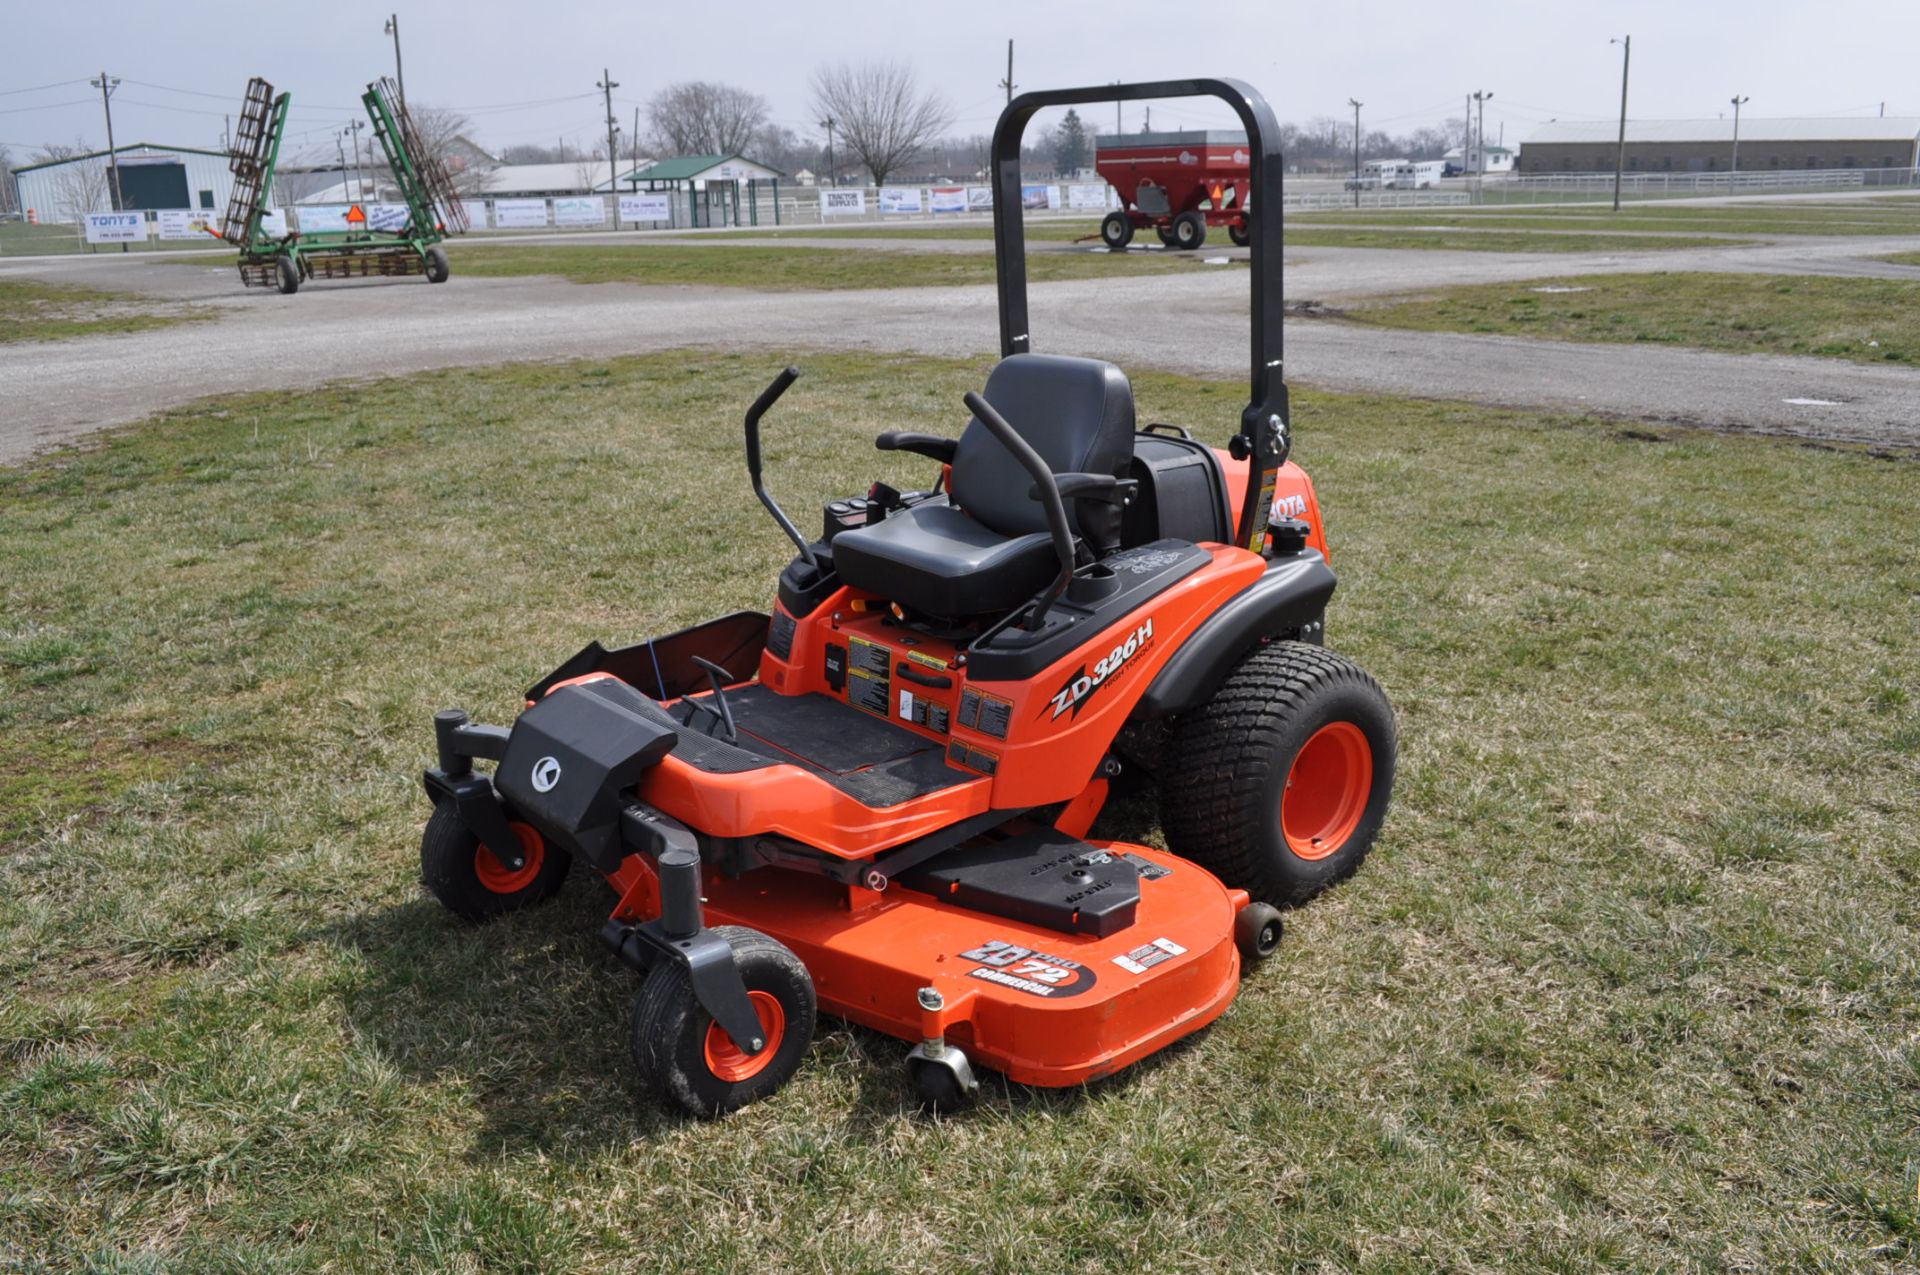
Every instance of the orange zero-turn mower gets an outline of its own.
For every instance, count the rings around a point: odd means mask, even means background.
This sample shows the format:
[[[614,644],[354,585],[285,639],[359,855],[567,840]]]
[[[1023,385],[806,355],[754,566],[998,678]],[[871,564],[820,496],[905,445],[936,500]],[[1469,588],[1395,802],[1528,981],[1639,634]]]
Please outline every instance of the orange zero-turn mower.
[[[551,897],[576,859],[603,873],[618,897],[602,938],[644,977],[632,1022],[632,1053],[646,1080],[690,1112],[713,1116],[775,1092],[797,1069],[821,1011],[915,1043],[906,1060],[923,1103],[952,1108],[972,1095],[982,1065],[1024,1084],[1066,1087],[1110,1074],[1215,1020],[1233,1000],[1243,968],[1278,945],[1281,912],[1357,869],[1385,816],[1396,758],[1393,712],[1374,680],[1323,646],[1325,606],[1335,587],[1312,483],[1292,462],[1281,358],[1281,164],[1274,118],[1260,94],[1236,80],[1200,79],[1029,93],[1006,106],[995,135],[995,219],[1002,353],[959,436],[889,431],[876,445],[938,463],[932,488],[904,493],[878,482],[863,496],[828,503],[818,539],[803,535],[762,485],[759,420],[799,374],[786,369],[746,413],[746,458],[754,492],[796,547],[771,613],[741,612],[618,650],[592,643],[535,685],[511,729],[474,724],[457,709],[436,716],[438,763],[424,778],[435,807],[421,844],[425,884],[454,913],[478,921]],[[1033,113],[1045,107],[1197,95],[1223,98],[1244,121],[1253,155],[1251,397],[1227,449],[1213,449],[1174,426],[1138,427],[1128,378],[1105,361],[1030,353],[1019,184],[1020,137]],[[1086,838],[1116,779],[1153,781],[1169,850]]]

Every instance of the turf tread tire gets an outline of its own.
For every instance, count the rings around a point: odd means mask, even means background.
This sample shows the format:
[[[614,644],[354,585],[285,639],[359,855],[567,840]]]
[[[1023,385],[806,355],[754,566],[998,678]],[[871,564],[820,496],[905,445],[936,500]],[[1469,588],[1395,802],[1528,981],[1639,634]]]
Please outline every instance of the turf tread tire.
[[[569,852],[548,842],[543,845],[541,869],[527,886],[507,895],[488,889],[480,880],[473,861],[480,842],[462,822],[451,802],[439,803],[423,832],[421,850],[422,882],[430,893],[449,911],[475,924],[546,901],[559,891],[571,867]]]
[[[1170,850],[1209,870],[1231,888],[1245,888],[1254,899],[1283,906],[1301,903],[1358,871],[1382,822],[1391,793],[1397,738],[1391,707],[1376,680],[1349,660],[1311,644],[1289,641],[1256,648],[1228,677],[1211,701],[1175,721],[1161,790],[1163,827]],[[1324,723],[1341,719],[1354,721],[1367,736],[1372,753],[1373,788],[1359,823],[1337,851],[1319,860],[1302,859],[1287,849],[1278,818],[1280,792],[1299,746]]]
[[[774,1061],[764,1070],[744,1080],[731,1083],[714,1075],[705,1065],[704,1042],[713,1019],[698,1003],[685,970],[674,963],[650,970],[633,1007],[631,1053],[643,1081],[684,1110],[700,1118],[714,1118],[774,1093],[793,1076],[816,1029],[817,1005],[812,979],[797,956],[772,937],[747,927],[721,926],[712,931],[728,941],[747,990],[769,992],[780,1000],[786,1018]]]

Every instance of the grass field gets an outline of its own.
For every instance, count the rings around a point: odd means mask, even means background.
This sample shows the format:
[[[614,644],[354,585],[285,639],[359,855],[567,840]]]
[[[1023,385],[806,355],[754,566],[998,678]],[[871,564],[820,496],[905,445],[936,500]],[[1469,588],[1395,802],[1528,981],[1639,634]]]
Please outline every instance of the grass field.
[[[1580,341],[1665,343],[1739,352],[1807,354],[1869,362],[1920,363],[1920,281],[1691,273],[1583,276],[1453,288],[1431,295],[1359,309],[1350,316],[1358,321],[1395,327],[1502,334]]]
[[[528,683],[591,637],[624,641],[765,601],[785,552],[740,472],[739,416],[777,361],[691,354],[428,374],[346,388],[214,400],[0,476],[0,1153],[0,1267],[57,1270],[1556,1270],[1887,1270],[1920,1262],[1914,1130],[1920,1122],[1920,614],[1920,550],[1909,535],[1920,467],[1848,453],[1442,404],[1299,394],[1299,458],[1318,476],[1341,578],[1330,639],[1381,677],[1401,716],[1401,780],[1382,843],[1358,879],[1292,916],[1286,945],[1212,1031],[1114,1081],[1058,1094],[988,1083],[980,1109],[940,1123],[912,1115],[898,1042],[826,1024],[796,1082],[775,1099],[715,1125],[680,1121],[635,1090],[624,1037],[635,981],[593,938],[609,899],[583,872],[549,908],[474,931],[421,898],[415,857],[432,710],[455,703],[500,722]],[[870,444],[880,428],[956,428],[983,364],[820,355],[768,424],[769,483],[796,512],[869,481],[923,476]],[[1137,380],[1142,416],[1225,434],[1240,410],[1235,387],[1151,375]],[[1137,805],[1106,826],[1153,837]]]
[[[1920,266],[1920,251],[1907,253],[1891,254],[1882,259],[1897,264]]]
[[[1884,208],[1857,201],[1844,207],[1747,203],[1726,205],[1629,207],[1616,214],[1604,206],[1577,205],[1523,209],[1516,208],[1368,210],[1299,214],[1289,220],[1297,226],[1331,221],[1344,225],[1606,232],[1615,231],[1743,235],[1883,235],[1920,234],[1920,206]]]
[[[455,270],[462,275],[493,277],[552,274],[580,283],[678,284],[753,288],[764,291],[929,287],[993,283],[995,262],[990,254],[925,252],[855,252],[835,249],[739,246],[654,246],[599,243],[572,245],[459,245],[451,251]],[[1189,254],[1130,254],[1122,261],[1103,254],[1038,254],[1028,258],[1028,278],[1032,282],[1213,268]]]
[[[1407,222],[1402,228],[1390,223],[1379,228],[1315,227],[1307,217],[1290,217],[1285,237],[1289,247],[1313,246],[1504,252],[1565,252],[1642,251],[1735,245],[1742,242],[1699,235],[1605,234],[1533,234],[1524,232],[1421,230],[1422,222]],[[929,226],[924,224],[896,227],[874,224],[857,227],[810,227],[741,233],[749,236],[783,238],[992,239],[992,227],[982,225]],[[1024,238],[1040,242],[1061,242],[1096,235],[1098,222],[1035,220],[1024,223]],[[1232,246],[1224,230],[1210,230],[1208,249]],[[1127,260],[1183,257],[1187,254],[1132,251]],[[1047,254],[1030,255],[1030,263],[1049,259]],[[1135,244],[1152,241],[1151,234],[1136,237]]]
[[[121,245],[86,245],[77,225],[33,225],[17,222],[0,222],[0,257],[83,253],[104,254],[121,252]],[[206,245],[204,237],[200,242],[150,239],[126,245],[132,252],[157,251],[172,251]]]
[[[131,332],[209,317],[202,308],[176,305],[158,307],[134,295],[29,280],[0,278],[0,342],[65,339],[102,334]]]

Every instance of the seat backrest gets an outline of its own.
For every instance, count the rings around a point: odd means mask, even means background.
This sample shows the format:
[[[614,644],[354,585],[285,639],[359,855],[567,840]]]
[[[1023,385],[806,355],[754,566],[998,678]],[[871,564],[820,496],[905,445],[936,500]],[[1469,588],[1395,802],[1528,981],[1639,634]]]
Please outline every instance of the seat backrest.
[[[1002,359],[990,375],[982,394],[1057,473],[1084,472],[1126,477],[1132,457],[1135,422],[1134,402],[1128,378],[1117,367],[1099,360],[1055,355],[1019,354]],[[981,523],[1005,536],[1047,531],[1044,507],[1029,495],[1034,483],[1024,468],[977,418],[970,420],[958,443],[952,465],[951,498]],[[1119,510],[1100,502],[1069,500],[1066,507],[1077,532],[1103,550],[1117,542]]]

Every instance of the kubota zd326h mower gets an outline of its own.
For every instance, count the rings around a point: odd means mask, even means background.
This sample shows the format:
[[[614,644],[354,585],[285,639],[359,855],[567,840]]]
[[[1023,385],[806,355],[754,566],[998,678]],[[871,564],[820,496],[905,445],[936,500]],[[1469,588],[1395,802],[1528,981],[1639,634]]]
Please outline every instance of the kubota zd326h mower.
[[[1281,162],[1270,108],[1244,83],[1207,79],[1029,93],[1008,104],[994,136],[995,224],[1003,353],[959,434],[886,432],[877,445],[936,463],[931,490],[900,492],[884,484],[826,506],[821,536],[805,537],[761,485],[760,419],[799,374],[786,369],[746,413],[746,458],[754,492],[796,547],[771,614],[743,612],[614,651],[592,643],[537,683],[512,729],[474,724],[459,710],[437,715],[438,764],[424,778],[435,807],[421,845],[425,883],[457,915],[480,921],[551,897],[576,859],[603,873],[618,896],[603,939],[645,977],[632,1022],[632,1052],[645,1079],[690,1111],[712,1116],[775,1092],[796,1070],[821,1011],[916,1043],[907,1057],[917,1091],[932,1106],[964,1101],[982,1064],[1027,1085],[1068,1086],[1109,1074],[1212,1022],[1233,1000],[1244,963],[1270,954],[1281,937],[1280,905],[1300,902],[1359,866],[1387,810],[1396,752],[1392,711],[1373,679],[1321,645],[1334,581],[1312,485],[1289,456],[1288,406],[1281,373]],[[1244,121],[1253,158],[1251,399],[1224,451],[1165,426],[1138,431],[1128,378],[1104,361],[1030,353],[1019,184],[1021,133],[1039,108],[1199,95],[1225,99]],[[1168,851],[1086,838],[1115,778],[1137,768],[1157,783]]]

